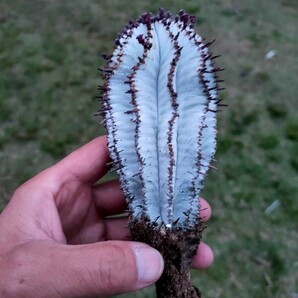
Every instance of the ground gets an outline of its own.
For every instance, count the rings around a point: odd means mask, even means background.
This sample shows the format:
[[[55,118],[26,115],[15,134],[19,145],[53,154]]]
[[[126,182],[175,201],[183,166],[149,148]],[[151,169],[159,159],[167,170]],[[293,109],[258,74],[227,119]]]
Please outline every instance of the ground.
[[[226,90],[221,93],[229,107],[219,113],[217,162],[218,171],[211,171],[205,182],[206,187],[202,195],[209,200],[213,208],[213,216],[204,234],[204,240],[214,248],[215,262],[211,268],[203,272],[193,272],[193,283],[199,286],[205,298],[258,297],[295,298],[298,294],[298,260],[297,256],[298,234],[298,126],[297,75],[298,33],[297,29],[298,5],[297,0],[258,0],[242,1],[238,0],[188,1],[175,0],[159,1],[118,0],[100,1],[93,0],[85,1],[1,0],[0,5],[0,183],[0,208],[4,207],[16,187],[29,178],[60,159],[69,152],[104,132],[99,125],[99,119],[93,116],[98,107],[95,98],[100,77],[97,68],[104,63],[99,53],[112,51],[113,40],[130,17],[134,18],[146,11],[156,12],[160,5],[176,14],[181,7],[197,17],[197,30],[207,41],[216,40],[212,47],[213,53],[222,55],[216,63],[227,70],[220,75],[225,81]],[[154,289],[148,289],[124,297],[152,297]]]

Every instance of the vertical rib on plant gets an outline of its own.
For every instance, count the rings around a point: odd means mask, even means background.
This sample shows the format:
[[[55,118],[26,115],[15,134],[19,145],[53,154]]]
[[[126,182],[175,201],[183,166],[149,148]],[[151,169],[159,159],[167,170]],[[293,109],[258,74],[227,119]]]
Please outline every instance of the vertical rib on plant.
[[[135,22],[131,21],[118,36],[115,43],[115,49],[112,56],[104,55],[108,63],[103,70],[104,85],[100,87],[102,94],[102,110],[107,131],[109,151],[120,178],[122,188],[128,203],[131,216],[131,227],[133,236],[137,239],[158,246],[160,232],[171,237],[176,234],[180,241],[187,237],[185,250],[189,250],[186,254],[190,260],[200,239],[201,228],[198,228],[200,221],[200,211],[199,196],[205,176],[215,154],[216,142],[216,113],[219,102],[218,95],[218,81],[215,72],[221,70],[213,67],[213,57],[208,50],[208,46],[194,30],[195,18],[182,11],[175,18],[161,9],[156,17],[147,12]],[[146,235],[138,236],[140,227]]]

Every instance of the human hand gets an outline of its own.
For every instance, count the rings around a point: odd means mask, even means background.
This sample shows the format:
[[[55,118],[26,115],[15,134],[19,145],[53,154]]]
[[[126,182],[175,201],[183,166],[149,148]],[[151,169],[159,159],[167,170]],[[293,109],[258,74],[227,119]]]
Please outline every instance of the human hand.
[[[128,218],[105,218],[111,215],[122,213],[126,208],[124,197],[120,190],[118,181],[112,181],[101,184],[95,184],[107,171],[106,165],[109,159],[105,137],[99,137],[77,150],[55,165],[45,170],[28,181],[16,190],[10,202],[0,216],[0,297],[80,297],[107,296],[136,290],[147,286],[155,282],[160,276],[163,270],[163,259],[157,251],[146,244],[129,241]],[[198,268],[206,268],[213,262],[213,254],[211,250],[204,242],[199,246],[198,253],[193,260],[193,267]],[[207,202],[201,199],[201,214],[205,221],[211,217],[211,209]]]

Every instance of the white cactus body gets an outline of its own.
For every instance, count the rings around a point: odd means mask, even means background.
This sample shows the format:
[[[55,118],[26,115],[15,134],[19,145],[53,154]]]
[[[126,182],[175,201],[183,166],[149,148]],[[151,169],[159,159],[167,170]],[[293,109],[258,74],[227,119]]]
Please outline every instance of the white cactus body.
[[[120,178],[122,188],[127,199],[132,218],[137,219],[144,216],[151,221],[171,229],[177,228],[192,229],[199,221],[199,196],[205,176],[215,154],[216,142],[216,114],[219,101],[217,92],[218,82],[215,72],[219,70],[214,68],[207,46],[193,28],[194,19],[182,11],[176,18],[161,10],[155,18],[150,14],[145,14],[138,20],[129,24],[116,41],[115,50],[111,57],[107,57],[108,63],[103,70],[105,82],[102,88],[102,109],[108,134],[109,150]]]

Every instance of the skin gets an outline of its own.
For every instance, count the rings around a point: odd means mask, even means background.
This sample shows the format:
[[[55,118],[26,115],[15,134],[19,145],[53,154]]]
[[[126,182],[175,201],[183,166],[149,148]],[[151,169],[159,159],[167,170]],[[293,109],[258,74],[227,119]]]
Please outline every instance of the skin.
[[[106,137],[99,137],[75,151],[57,164],[45,170],[25,183],[16,190],[10,202],[0,216],[0,297],[52,297],[83,297],[106,296],[133,291],[152,285],[160,277],[164,266],[162,257],[156,250],[145,244],[129,241],[128,217],[116,218],[109,218],[109,216],[121,213],[127,208],[118,181],[112,181],[101,184],[95,184],[107,171],[107,164],[109,160]],[[213,252],[206,244],[201,243],[193,260],[193,268],[207,268],[213,261]],[[201,215],[205,221],[211,217],[211,209],[208,203],[202,198],[201,203]]]

